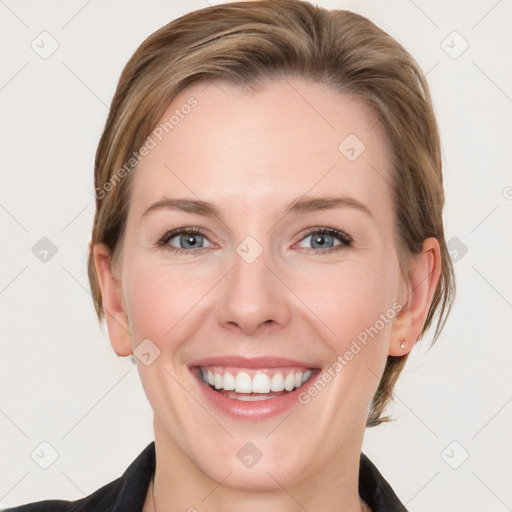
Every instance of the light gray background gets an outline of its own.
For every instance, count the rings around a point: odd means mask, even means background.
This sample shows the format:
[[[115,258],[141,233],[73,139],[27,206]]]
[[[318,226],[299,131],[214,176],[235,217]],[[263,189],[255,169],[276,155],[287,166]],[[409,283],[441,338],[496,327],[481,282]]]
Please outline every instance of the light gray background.
[[[0,217],[1,229],[0,302],[1,325],[0,392],[0,505],[8,506],[49,498],[78,499],[116,478],[153,438],[152,413],[130,358],[118,358],[96,322],[86,276],[86,257],[94,209],[93,186],[93,158],[120,72],[133,51],[148,35],[172,19],[211,3],[204,1],[54,1],[0,0],[0,92],[1,160]],[[363,448],[411,511],[512,511],[512,379],[511,375],[512,239],[510,232],[512,205],[511,82],[512,4],[510,0],[453,1],[399,0],[377,2],[332,0],[317,3],[327,8],[346,8],[367,16],[406,46],[427,73],[443,139],[447,235],[454,253],[458,292],[455,308],[438,343],[429,351],[417,344],[396,389],[395,423],[368,430]],[[42,237],[49,237],[59,251],[44,264],[31,251]],[[32,40],[42,48],[42,31],[48,31],[60,46],[45,60],[31,48]],[[31,459],[31,452],[50,454],[47,441],[59,455],[47,470],[40,467],[44,457]],[[465,40],[470,47],[457,58],[453,58],[464,48]]]

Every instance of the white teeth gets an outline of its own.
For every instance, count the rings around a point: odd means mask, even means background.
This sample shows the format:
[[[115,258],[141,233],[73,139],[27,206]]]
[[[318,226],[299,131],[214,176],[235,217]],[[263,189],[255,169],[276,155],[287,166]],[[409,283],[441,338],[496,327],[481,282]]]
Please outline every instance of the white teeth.
[[[273,398],[277,398],[277,396],[273,396],[263,397],[260,395],[255,396],[247,395],[240,395],[236,396],[231,397],[233,398],[242,401],[255,401],[268,400]]]
[[[284,390],[284,380],[283,375],[279,372],[278,372],[272,377],[271,382],[271,391],[275,392],[279,392]]]
[[[303,374],[302,379],[302,384],[304,384],[310,378],[312,374],[311,370],[308,370]]]
[[[291,391],[294,389],[295,385],[295,376],[293,372],[287,375],[284,381],[284,386],[287,391]]]
[[[224,390],[234,390],[235,388],[235,380],[234,376],[230,373],[226,372],[223,377],[223,386],[222,386]]]
[[[267,375],[262,373],[258,373],[252,380],[252,393],[267,393],[271,391],[270,379]]]
[[[235,379],[235,391],[238,393],[252,393],[252,379],[247,373],[243,372],[238,372],[238,373]]]
[[[312,370],[306,370],[305,372],[297,371],[290,371],[284,378],[282,372],[277,372],[270,378],[267,373],[257,372],[252,379],[246,371],[239,371],[235,376],[229,372],[222,374],[205,368],[201,368],[201,375],[203,381],[218,390],[222,389],[226,391],[235,391],[238,393],[253,393],[264,394],[272,392],[292,391],[305,383],[312,376]],[[251,396],[251,400],[257,398]]]

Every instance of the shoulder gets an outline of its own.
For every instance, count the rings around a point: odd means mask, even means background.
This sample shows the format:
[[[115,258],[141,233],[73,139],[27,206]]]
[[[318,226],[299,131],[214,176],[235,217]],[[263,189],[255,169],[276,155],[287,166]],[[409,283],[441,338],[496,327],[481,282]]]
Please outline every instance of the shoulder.
[[[359,482],[359,493],[361,497],[370,507],[372,512],[407,512],[407,510],[393,490],[391,486],[385,479],[378,469],[364,453],[361,453],[360,461]]]
[[[1,512],[131,512],[138,512],[142,511],[150,480],[155,470],[155,445],[154,440],[143,450],[120,477],[103,486],[88,496],[74,501],[58,500],[46,500],[28,503],[0,511]]]
[[[1,512],[81,512],[96,511],[109,512],[114,511],[116,500],[122,485],[121,477],[105,485],[88,496],[74,501],[58,500],[46,500],[28,503],[18,506],[2,510]]]

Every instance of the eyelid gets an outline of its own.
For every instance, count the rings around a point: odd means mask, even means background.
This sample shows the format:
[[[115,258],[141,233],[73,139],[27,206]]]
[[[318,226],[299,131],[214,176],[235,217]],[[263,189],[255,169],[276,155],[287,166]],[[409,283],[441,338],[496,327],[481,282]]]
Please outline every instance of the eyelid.
[[[338,238],[342,241],[348,244],[353,242],[353,238],[347,233],[343,230],[326,226],[318,226],[309,228],[306,232],[302,234],[301,239],[302,240],[306,237],[314,233],[328,234],[334,236]]]
[[[326,234],[338,238],[340,244],[326,249],[306,248],[301,248],[310,253],[328,253],[350,247],[353,242],[353,238],[347,233],[339,229],[326,226],[317,226],[309,228],[301,234],[298,243],[315,233]],[[197,234],[203,236],[212,243],[207,232],[203,228],[191,226],[187,227],[177,228],[166,232],[157,240],[156,246],[166,248],[175,252],[182,251],[188,252],[191,254],[197,254],[202,253],[204,249],[209,249],[206,247],[202,247],[195,249],[184,249],[167,245],[171,239],[183,234]]]
[[[168,241],[177,236],[184,234],[198,234],[205,237],[207,239],[212,243],[209,237],[207,232],[203,228],[197,227],[178,228],[164,232],[164,234],[158,238],[156,245],[160,247],[167,247]],[[171,246],[168,246],[172,249],[181,250],[188,250]],[[200,248],[194,251],[197,252],[204,248]],[[192,250],[189,251],[193,252]]]
[[[351,247],[354,240],[349,234],[342,230],[325,226],[316,226],[318,227],[309,228],[304,234],[303,232],[298,243],[300,243],[308,237],[316,233],[325,234],[337,238],[340,242],[339,244],[325,249],[321,249],[306,247],[301,248],[309,254],[329,254],[343,250]]]

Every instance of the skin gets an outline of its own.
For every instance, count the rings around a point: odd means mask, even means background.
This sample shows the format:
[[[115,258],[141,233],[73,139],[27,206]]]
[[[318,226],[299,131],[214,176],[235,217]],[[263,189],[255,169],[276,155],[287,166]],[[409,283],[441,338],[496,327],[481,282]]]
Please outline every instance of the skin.
[[[111,343],[118,356],[128,356],[143,339],[150,339],[161,353],[148,367],[136,359],[143,387],[153,409],[157,465],[154,487],[156,510],[243,511],[356,511],[365,510],[357,489],[360,453],[370,402],[376,390],[388,355],[402,355],[410,351],[422,328],[440,273],[440,251],[437,239],[426,239],[420,256],[411,257],[412,271],[406,279],[401,274],[393,235],[394,215],[389,186],[389,146],[372,112],[361,103],[317,83],[288,78],[252,94],[227,83],[196,84],[181,92],[162,119],[166,119],[192,95],[199,103],[139,165],[133,176],[134,182],[119,267],[111,268],[108,250],[100,243],[93,247]],[[398,301],[403,307],[308,405],[299,404],[276,418],[252,422],[231,419],[208,404],[186,365],[193,360],[216,355],[279,356],[306,361],[319,368],[328,369],[365,327],[371,326]],[[367,206],[371,214],[349,206],[304,213],[282,215],[287,204],[303,195],[352,197]],[[163,209],[155,210],[143,217],[145,210],[163,196],[208,200],[220,208],[221,218]],[[208,234],[195,240],[204,247],[173,253],[187,237],[174,236],[165,247],[156,247],[159,237],[174,228],[202,227]],[[318,249],[308,229],[328,226],[347,232],[353,239],[352,245],[330,254],[327,249],[343,242],[327,236],[327,247]],[[349,161],[337,147],[351,132],[364,142],[366,149],[355,161]],[[264,252],[250,265],[236,252],[237,245],[250,234],[261,246]],[[249,441],[263,454],[256,465],[246,469],[236,454]],[[153,510],[151,485],[144,511]],[[401,350],[399,338],[405,337],[407,347]]]

